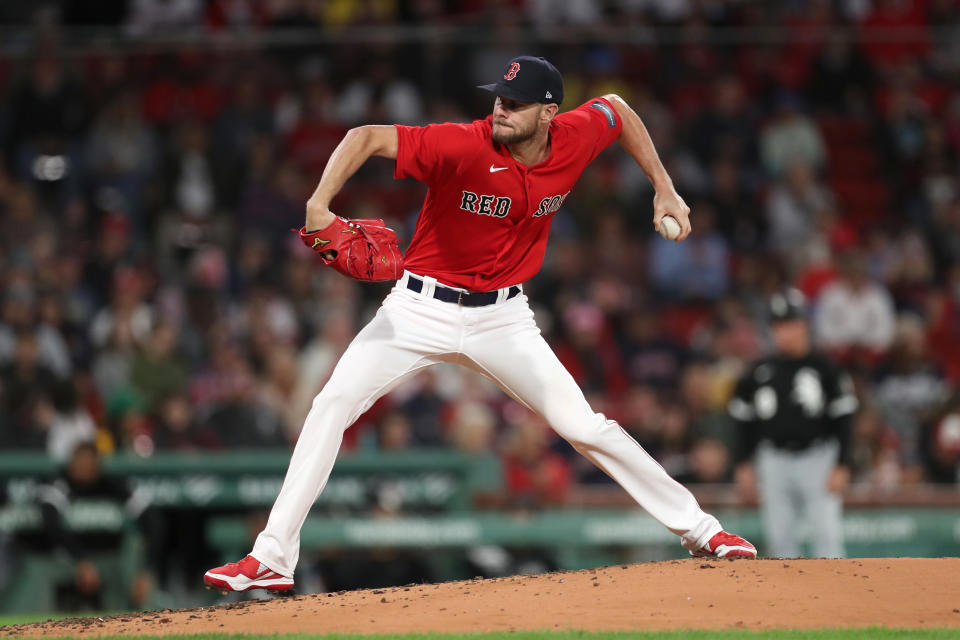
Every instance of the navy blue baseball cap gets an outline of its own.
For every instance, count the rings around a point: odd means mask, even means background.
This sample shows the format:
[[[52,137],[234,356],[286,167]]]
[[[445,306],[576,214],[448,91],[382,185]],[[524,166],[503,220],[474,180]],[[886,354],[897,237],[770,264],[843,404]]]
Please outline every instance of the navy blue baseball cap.
[[[499,96],[522,102],[561,103],[563,99],[563,87],[562,76],[552,64],[543,57],[520,56],[508,61],[503,76],[493,84],[479,85],[478,88],[489,91]]]
[[[791,288],[784,292],[779,292],[773,295],[769,302],[769,318],[771,323],[807,318],[807,307],[805,297],[799,290]]]

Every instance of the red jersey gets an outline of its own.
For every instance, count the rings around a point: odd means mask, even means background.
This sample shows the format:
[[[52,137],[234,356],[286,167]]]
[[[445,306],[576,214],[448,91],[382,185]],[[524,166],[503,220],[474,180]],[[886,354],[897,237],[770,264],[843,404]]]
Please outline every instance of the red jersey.
[[[404,263],[408,271],[431,277],[446,285],[483,292],[523,283],[539,271],[544,257],[551,221],[586,166],[620,135],[622,123],[613,106],[603,98],[594,98],[574,110],[556,115],[549,126],[550,152],[546,160],[530,168],[515,161],[505,146],[492,142],[492,116],[468,124],[448,123],[414,127],[397,125],[398,143],[395,178],[413,177],[429,186]]]

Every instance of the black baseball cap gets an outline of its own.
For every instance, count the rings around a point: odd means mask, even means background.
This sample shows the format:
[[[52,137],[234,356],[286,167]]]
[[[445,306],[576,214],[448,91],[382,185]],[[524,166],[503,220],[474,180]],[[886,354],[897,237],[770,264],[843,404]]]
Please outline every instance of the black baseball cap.
[[[477,87],[503,97],[522,102],[561,103],[563,99],[563,85],[561,73],[548,61],[544,57],[518,56],[507,63],[502,77],[492,84],[481,85]]]
[[[807,315],[807,309],[805,297],[798,289],[789,289],[781,293],[776,293],[770,298],[769,305],[769,315],[771,323],[782,321],[801,319],[806,319]]]

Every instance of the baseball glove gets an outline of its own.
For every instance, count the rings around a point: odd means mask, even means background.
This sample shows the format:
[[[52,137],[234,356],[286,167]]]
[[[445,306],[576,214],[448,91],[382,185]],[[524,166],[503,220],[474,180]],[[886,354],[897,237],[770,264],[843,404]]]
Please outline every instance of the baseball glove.
[[[399,248],[397,236],[394,231],[386,227],[382,219],[345,219],[338,216],[332,223],[323,229],[309,232],[304,227],[296,231],[304,244],[319,254],[323,262],[348,277],[363,281],[382,281],[399,279],[403,272],[403,256]]]

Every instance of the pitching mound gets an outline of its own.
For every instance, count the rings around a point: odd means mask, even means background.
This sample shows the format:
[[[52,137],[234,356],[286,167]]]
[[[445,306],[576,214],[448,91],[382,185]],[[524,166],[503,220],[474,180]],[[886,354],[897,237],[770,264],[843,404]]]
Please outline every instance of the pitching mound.
[[[559,629],[593,630],[754,629],[887,626],[896,627],[960,627],[960,558],[939,559],[766,560],[681,560],[541,575],[304,596],[195,609],[128,614],[105,619],[85,618],[0,629],[0,636],[37,637],[81,633],[85,636],[132,634],[351,632],[365,633],[446,632]]]

